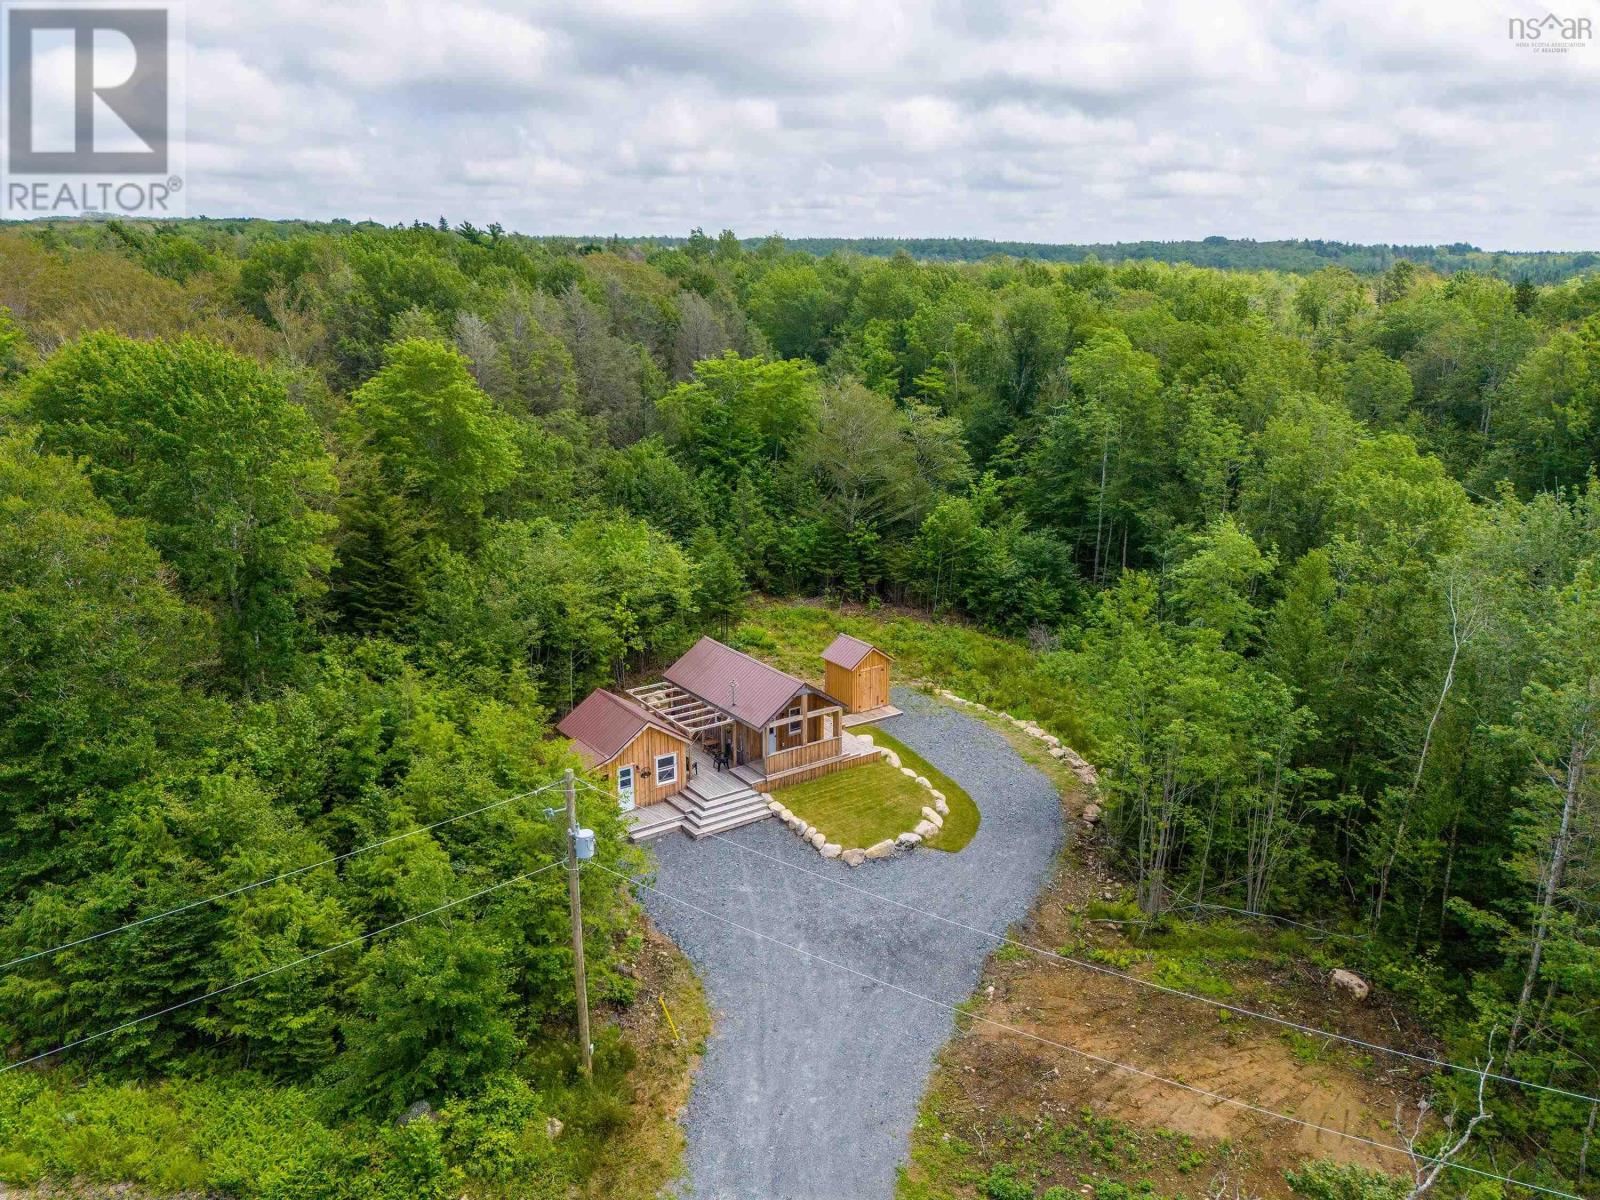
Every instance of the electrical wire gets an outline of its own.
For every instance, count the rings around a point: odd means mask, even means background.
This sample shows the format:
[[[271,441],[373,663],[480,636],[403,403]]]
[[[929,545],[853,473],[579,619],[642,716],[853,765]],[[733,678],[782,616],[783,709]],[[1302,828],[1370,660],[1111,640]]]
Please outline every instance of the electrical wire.
[[[1353,934],[1332,930],[1283,916],[1259,910],[1243,909],[1208,902],[1186,901],[1178,903],[1177,907],[1198,911],[1202,910],[1223,912],[1265,920],[1281,922],[1317,934],[1322,937],[1352,941],[1370,941],[1369,935]]]
[[[835,810],[835,816],[850,816],[859,812],[863,812],[874,807],[874,801],[867,800],[852,804],[844,805]],[[596,785],[586,780],[579,779],[577,783],[601,795],[613,800],[620,802],[621,796],[613,789],[607,789]],[[772,798],[767,794],[763,794],[768,799]]]
[[[377,929],[353,937],[293,960],[185,1000],[122,1022],[114,1026],[75,1039],[43,1052],[0,1066],[0,1075],[31,1064],[215,997],[231,992],[254,982],[310,962],[425,918],[442,912],[564,865],[564,861],[558,861],[492,885]]]
[[[1591,1104],[1600,1104],[1599,1097],[1496,1072],[1483,1072],[1476,1068],[1315,1027],[1150,981],[1114,968],[1039,947],[910,905],[781,859],[717,833],[706,837],[727,843],[734,848],[891,905],[1040,956],[1212,1007],[1271,1023],[1303,1033],[1399,1057],[1427,1066],[1478,1076]],[[1211,905],[1202,906],[1256,917],[1268,915]],[[592,790],[610,795],[596,785],[581,781]]]
[[[775,937],[722,916],[595,862],[588,863],[663,899],[798,954],[935,1007],[1114,1069],[1182,1090],[1201,1097],[1311,1130],[1354,1141],[1388,1153],[1404,1156],[1413,1163],[1435,1165],[1567,1200],[1583,1200],[1576,1194],[1490,1172],[1464,1164],[1415,1153],[1409,1149],[1300,1118],[1161,1075],[1133,1065],[1114,1060],[975,1013],[964,1011],[961,1006],[933,998]]]
[[[1108,966],[1045,949],[898,901],[840,879],[835,879],[734,841],[721,834],[710,834],[710,838],[723,842],[737,849],[878,901],[1061,963],[1078,967],[1157,991],[1327,1039],[1339,1041],[1369,1050],[1393,1055],[1438,1068],[1461,1072],[1593,1104],[1600,1103],[1600,1098],[1495,1072],[1482,1070],[1311,1026],[1157,983]]]
[[[537,795],[561,784],[563,780],[555,780],[538,788],[511,796],[412,830],[376,841],[341,854],[199,899],[114,927],[74,939],[46,949],[31,952],[0,964],[0,971],[146,925],[307,873],[507,805]]]

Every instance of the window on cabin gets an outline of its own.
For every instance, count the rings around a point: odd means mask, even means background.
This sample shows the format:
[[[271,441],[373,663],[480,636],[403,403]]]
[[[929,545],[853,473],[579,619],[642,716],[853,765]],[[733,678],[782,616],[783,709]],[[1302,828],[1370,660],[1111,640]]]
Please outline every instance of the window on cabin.
[[[788,732],[791,737],[800,736],[803,725],[802,708],[801,704],[795,704],[788,710],[789,721]]]
[[[678,776],[678,757],[676,753],[672,753],[655,757],[655,781],[658,786],[676,783]]]

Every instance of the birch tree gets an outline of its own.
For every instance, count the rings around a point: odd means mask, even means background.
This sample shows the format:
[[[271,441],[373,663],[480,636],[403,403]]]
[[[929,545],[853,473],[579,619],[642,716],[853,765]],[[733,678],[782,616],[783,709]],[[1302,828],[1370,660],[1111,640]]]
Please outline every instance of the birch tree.
[[[1436,730],[1455,685],[1462,655],[1483,627],[1486,617],[1471,571],[1469,558],[1457,555],[1445,564],[1438,576],[1442,607],[1447,620],[1449,648],[1437,694],[1422,730],[1413,766],[1405,786],[1390,793],[1394,819],[1387,853],[1379,867],[1371,924],[1375,928],[1381,920],[1395,864],[1408,846],[1407,836],[1418,794],[1421,788]]]
[[[1557,599],[1547,626],[1535,635],[1543,654],[1516,713],[1514,735],[1529,755],[1530,778],[1522,791],[1520,847],[1512,865],[1532,886],[1528,928],[1520,941],[1524,967],[1508,1040],[1508,1055],[1535,1031],[1539,1020],[1531,1010],[1536,989],[1545,984],[1552,998],[1562,979],[1544,975],[1547,953],[1554,940],[1596,939],[1593,921],[1578,917],[1579,904],[1595,897],[1579,895],[1594,877],[1574,870],[1581,847],[1586,869],[1595,838],[1594,812],[1597,781],[1593,763],[1600,744],[1600,564],[1590,560]]]

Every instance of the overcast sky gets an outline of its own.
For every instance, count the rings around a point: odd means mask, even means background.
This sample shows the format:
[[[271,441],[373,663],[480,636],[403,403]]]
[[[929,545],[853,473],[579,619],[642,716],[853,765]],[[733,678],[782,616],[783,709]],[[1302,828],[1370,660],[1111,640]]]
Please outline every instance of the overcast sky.
[[[685,233],[693,225],[751,235],[948,235],[1072,242],[1229,236],[1330,238],[1364,242],[1472,242],[1490,248],[1600,248],[1600,37],[1564,55],[1535,53],[1508,40],[1507,14],[1528,1],[1342,2],[1191,0],[1167,4],[781,0],[777,3],[600,1],[569,5],[476,0],[198,0],[188,6],[188,202],[190,214],[467,220],[535,233]],[[1559,13],[1600,19],[1600,5],[1564,1]]]

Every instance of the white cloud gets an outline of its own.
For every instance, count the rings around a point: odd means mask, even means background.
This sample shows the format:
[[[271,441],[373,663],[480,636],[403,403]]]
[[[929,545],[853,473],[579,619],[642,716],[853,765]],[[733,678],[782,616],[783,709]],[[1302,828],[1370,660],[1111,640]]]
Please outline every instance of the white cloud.
[[[214,0],[190,10],[190,211],[233,214],[465,219],[536,232],[671,232],[728,226],[743,233],[959,235],[1048,240],[1312,236],[1368,241],[1470,241],[1497,247],[1600,245],[1590,127],[1600,92],[1600,43],[1564,56],[1536,55],[1511,45],[1497,0],[1154,2],[1112,6],[1084,0],[998,7],[981,0],[780,0],[764,5],[722,0],[534,1],[288,0],[272,5]]]

